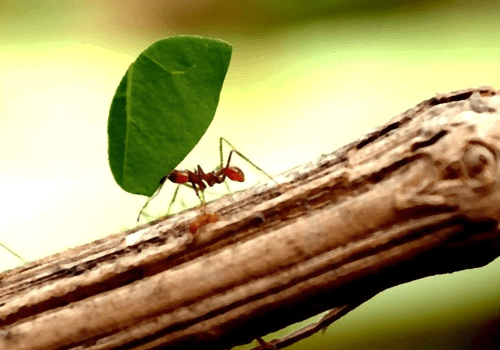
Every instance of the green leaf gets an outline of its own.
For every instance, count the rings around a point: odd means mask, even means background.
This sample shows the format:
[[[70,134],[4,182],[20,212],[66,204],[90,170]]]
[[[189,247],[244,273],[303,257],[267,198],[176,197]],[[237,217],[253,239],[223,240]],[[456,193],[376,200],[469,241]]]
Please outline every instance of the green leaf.
[[[200,140],[213,119],[218,103],[220,94],[231,56],[232,46],[222,41],[192,36],[178,36],[158,41],[143,52],[129,68],[120,83],[112,102],[108,122],[108,148],[110,168],[116,181],[125,191],[136,194],[151,196],[159,186],[159,180],[173,170]]]

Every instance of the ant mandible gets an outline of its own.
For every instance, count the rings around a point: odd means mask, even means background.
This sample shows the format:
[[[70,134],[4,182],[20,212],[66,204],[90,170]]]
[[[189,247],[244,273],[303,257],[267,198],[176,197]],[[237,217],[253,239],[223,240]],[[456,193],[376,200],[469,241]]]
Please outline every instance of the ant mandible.
[[[161,178],[159,182],[160,186],[154,195],[149,198],[141,210],[136,221],[139,221],[141,215],[148,204],[159,192],[167,179],[170,181],[179,185],[185,185],[194,189],[203,206],[205,205],[205,201],[203,193],[207,186],[213,187],[216,184],[220,184],[224,182],[226,177],[233,181],[242,182],[246,179],[243,172],[240,168],[230,165],[231,158],[234,152],[254,167],[276,183],[274,179],[263,170],[238,151],[235,148],[229,141],[222,137],[220,139],[220,166],[213,172],[205,173],[199,164],[194,172],[189,170],[174,170],[169,174]],[[229,154],[227,163],[223,168],[223,140],[232,148]],[[178,186],[170,203],[167,215],[170,211],[171,207],[175,200],[178,192],[179,186]]]

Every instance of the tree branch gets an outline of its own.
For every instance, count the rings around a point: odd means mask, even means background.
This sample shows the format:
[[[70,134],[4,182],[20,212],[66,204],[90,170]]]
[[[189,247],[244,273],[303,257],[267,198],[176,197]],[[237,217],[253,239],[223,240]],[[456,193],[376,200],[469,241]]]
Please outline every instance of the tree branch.
[[[264,184],[208,204],[205,211],[218,214],[219,221],[202,226],[193,236],[188,228],[202,212],[194,209],[36,261],[0,275],[0,349],[164,349],[183,348],[224,349],[247,342],[329,309],[333,309],[327,319],[267,345],[281,348],[316,331],[386,288],[426,276],[485,265],[499,255],[500,243],[500,189],[498,163],[500,152],[500,100],[497,90],[484,87],[439,95],[401,114],[373,132],[317,161],[289,171],[276,179],[281,185]]]

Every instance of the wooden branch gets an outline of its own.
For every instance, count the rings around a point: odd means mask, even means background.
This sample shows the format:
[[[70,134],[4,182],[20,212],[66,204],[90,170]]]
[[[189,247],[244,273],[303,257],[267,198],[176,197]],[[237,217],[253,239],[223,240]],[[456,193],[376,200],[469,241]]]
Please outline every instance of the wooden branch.
[[[189,210],[23,266],[0,275],[0,349],[165,349],[182,348],[225,349],[244,343],[331,308],[330,319],[302,331],[302,337],[328,325],[330,321],[386,288],[426,276],[485,265],[498,256],[500,249],[500,190],[498,161],[500,153],[500,91],[485,87],[439,95],[403,113],[368,135],[317,161],[292,170],[276,179],[281,185],[267,183],[208,204],[206,212],[218,214],[219,221],[203,226],[193,236],[188,227],[201,214],[200,210]],[[290,337],[267,344],[279,348],[290,344]]]

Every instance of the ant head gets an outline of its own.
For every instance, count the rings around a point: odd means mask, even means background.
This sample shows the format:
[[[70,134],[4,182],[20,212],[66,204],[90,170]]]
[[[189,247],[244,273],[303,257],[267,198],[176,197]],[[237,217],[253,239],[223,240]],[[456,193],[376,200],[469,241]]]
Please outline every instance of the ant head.
[[[189,182],[189,173],[186,171],[173,170],[169,175],[161,179],[160,184],[163,179],[163,182],[167,179],[174,183],[181,184],[183,184]]]
[[[228,168],[224,168],[223,170],[225,174],[230,180],[240,182],[242,182],[246,179],[242,170],[236,167],[226,167]]]

